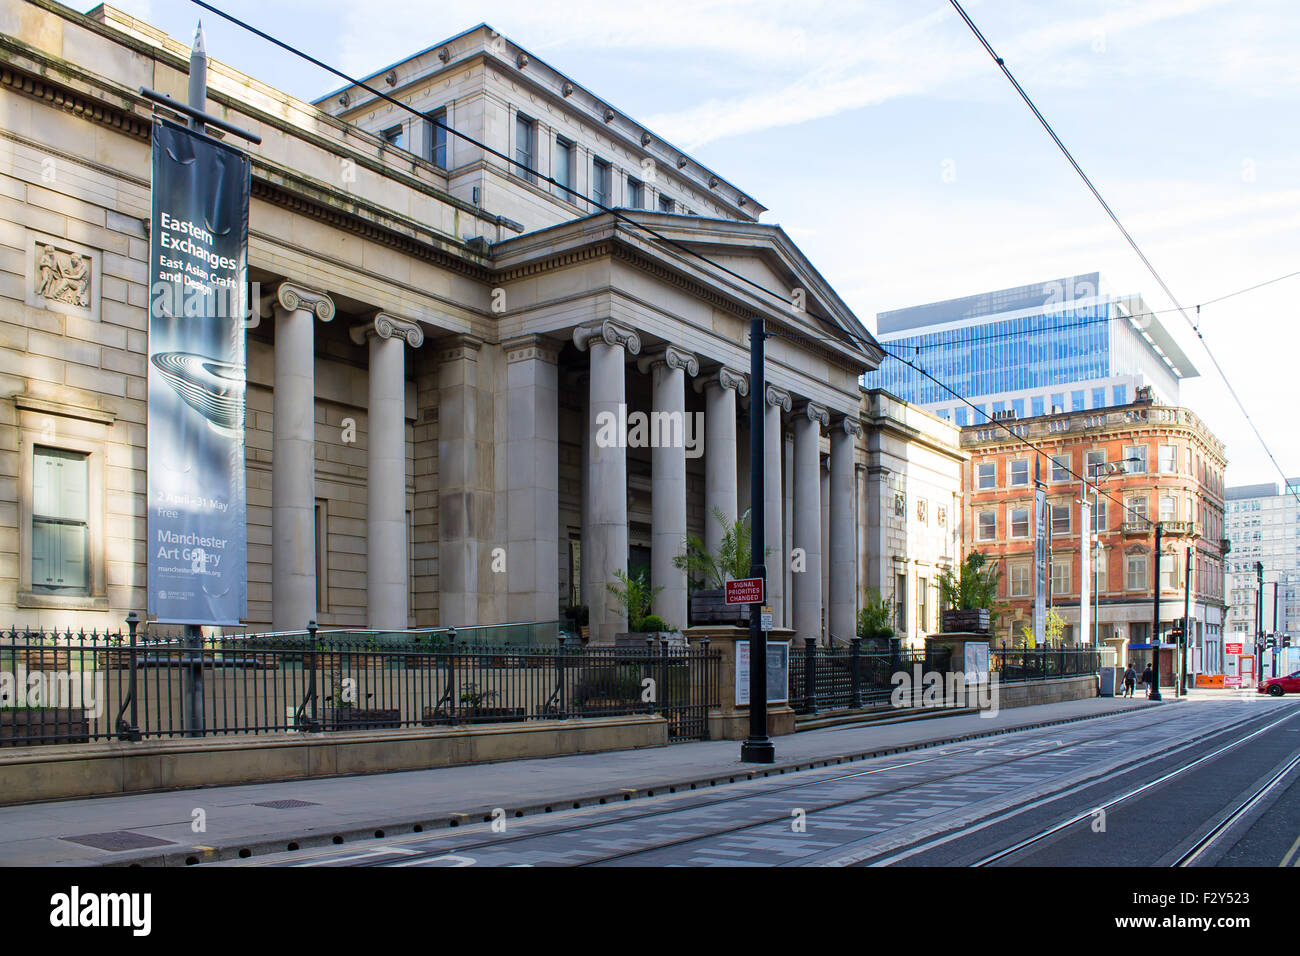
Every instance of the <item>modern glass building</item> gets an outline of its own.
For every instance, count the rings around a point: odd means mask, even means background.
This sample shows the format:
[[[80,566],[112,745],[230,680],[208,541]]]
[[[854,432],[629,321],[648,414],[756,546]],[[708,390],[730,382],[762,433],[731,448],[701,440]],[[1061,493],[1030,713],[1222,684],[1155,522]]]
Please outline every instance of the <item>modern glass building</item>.
[[[1102,291],[1097,272],[882,313],[877,316],[877,339],[893,354],[864,379],[867,387],[884,389],[959,425],[979,423],[1003,412],[1019,418],[1120,405],[1132,402],[1137,388],[1150,385],[1157,400],[1177,405],[1180,379],[1198,374],[1173,338],[1138,295],[1115,297]],[[975,405],[975,411],[933,380],[939,380]]]

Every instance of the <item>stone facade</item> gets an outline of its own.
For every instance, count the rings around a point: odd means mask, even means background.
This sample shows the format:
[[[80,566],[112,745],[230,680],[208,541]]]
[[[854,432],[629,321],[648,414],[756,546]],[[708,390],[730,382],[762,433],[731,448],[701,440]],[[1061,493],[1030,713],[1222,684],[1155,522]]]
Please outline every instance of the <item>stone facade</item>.
[[[484,26],[406,61],[373,82],[508,156],[529,157],[545,176],[571,161],[573,190],[588,193],[600,168],[611,214],[451,136],[441,152],[428,124],[375,103],[356,88],[307,104],[211,60],[208,110],[255,134],[248,276],[255,305],[247,334],[248,628],[455,626],[555,619],[571,601],[591,605],[591,640],[608,641],[627,624],[605,587],[616,569],[645,567],[661,590],[655,610],[678,626],[687,624],[685,577],[671,564],[685,534],[713,537],[712,509],[732,517],[749,509],[748,411],[758,400],[769,437],[766,476],[772,600],[781,624],[818,636],[850,637],[865,584],[891,594],[895,538],[871,531],[886,486],[910,497],[903,554],[933,564],[959,556],[954,430],[879,395],[862,397],[858,378],[883,357],[870,335],[780,228],[758,222],[762,205]],[[5,624],[110,627],[146,604],[145,458],[150,105],[134,91],[144,85],[184,99],[188,47],[107,6],[83,15],[48,0],[25,0],[0,8],[0,152],[0,483],[0,612]],[[69,521],[86,535],[85,582],[32,581],[33,462],[85,464],[84,510]],[[686,442],[604,442],[600,413],[681,422]],[[748,393],[748,320],[761,315],[769,328],[766,395]],[[722,269],[680,251],[704,249]],[[649,226],[672,242],[659,241],[626,219]],[[763,294],[728,269],[784,296]]]

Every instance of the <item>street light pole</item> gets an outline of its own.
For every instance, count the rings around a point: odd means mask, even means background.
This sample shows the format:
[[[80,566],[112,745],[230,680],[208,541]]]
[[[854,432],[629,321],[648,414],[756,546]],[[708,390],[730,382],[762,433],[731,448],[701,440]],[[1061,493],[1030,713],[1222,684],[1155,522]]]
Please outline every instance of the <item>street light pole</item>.
[[[1185,574],[1185,599],[1181,656],[1180,679],[1178,696],[1185,696],[1187,691],[1187,657],[1191,646],[1190,641],[1190,596],[1191,568],[1193,557],[1193,550],[1190,545],[1187,550]]]
[[[751,368],[750,413],[751,501],[756,504],[751,509],[751,576],[764,580],[763,595],[767,597],[764,497],[764,429],[765,395],[764,352],[765,331],[763,318],[753,318],[750,327]],[[766,635],[761,626],[762,603],[750,604],[750,700],[750,735],[742,744],[740,759],[745,762],[774,763],[774,746],[768,735],[767,700]]]
[[[1153,601],[1152,663],[1153,675],[1149,700],[1162,700],[1159,689],[1160,683],[1160,639],[1159,635],[1160,615],[1160,586],[1161,548],[1162,526],[1158,520],[1155,524],[1155,547]]]

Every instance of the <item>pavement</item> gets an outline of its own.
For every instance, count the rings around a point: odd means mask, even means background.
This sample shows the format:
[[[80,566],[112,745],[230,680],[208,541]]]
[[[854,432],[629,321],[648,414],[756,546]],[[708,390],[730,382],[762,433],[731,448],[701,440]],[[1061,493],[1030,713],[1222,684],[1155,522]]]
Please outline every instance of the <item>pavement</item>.
[[[741,764],[738,740],[685,743],[658,748],[511,761],[425,770],[140,794],[0,807],[0,866],[186,865],[417,832],[488,819],[496,807],[515,817],[728,783],[854,759],[861,759],[1037,727],[1076,722],[1176,702],[1172,694],[1159,703],[1141,699],[1099,698],[1002,710],[992,717],[966,714],[833,727],[775,738],[775,765]]]

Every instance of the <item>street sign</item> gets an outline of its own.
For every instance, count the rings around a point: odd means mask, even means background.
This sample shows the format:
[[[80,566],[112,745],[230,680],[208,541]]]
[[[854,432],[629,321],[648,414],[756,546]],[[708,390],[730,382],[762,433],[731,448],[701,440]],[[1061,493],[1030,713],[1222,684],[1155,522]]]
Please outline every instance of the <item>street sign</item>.
[[[789,700],[789,656],[790,642],[767,642],[765,656],[767,680],[767,703],[781,703]],[[750,646],[747,641],[736,643],[735,678],[735,702],[737,706],[748,706],[750,702]]]
[[[761,606],[760,621],[760,629],[764,631],[769,631],[773,629],[773,610],[771,606]]]
[[[1225,643],[1225,653],[1228,655],[1241,655],[1243,652],[1243,647],[1242,643]]]
[[[765,598],[763,578],[759,577],[725,581],[724,598],[726,604],[733,605],[762,604]]]

